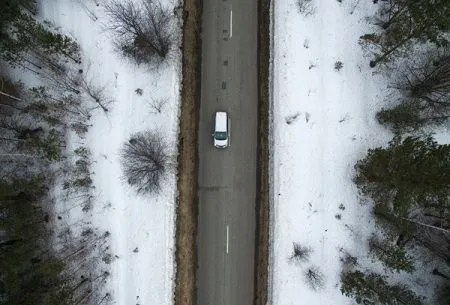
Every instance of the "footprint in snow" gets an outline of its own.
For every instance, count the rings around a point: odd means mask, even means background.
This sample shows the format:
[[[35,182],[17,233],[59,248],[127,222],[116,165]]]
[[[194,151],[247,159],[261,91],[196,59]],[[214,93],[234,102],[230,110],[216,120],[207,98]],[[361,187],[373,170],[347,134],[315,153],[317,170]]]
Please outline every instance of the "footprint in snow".
[[[295,122],[297,120],[301,113],[299,112],[296,113],[292,115],[288,115],[290,116],[285,117],[286,124],[290,125],[291,124]]]

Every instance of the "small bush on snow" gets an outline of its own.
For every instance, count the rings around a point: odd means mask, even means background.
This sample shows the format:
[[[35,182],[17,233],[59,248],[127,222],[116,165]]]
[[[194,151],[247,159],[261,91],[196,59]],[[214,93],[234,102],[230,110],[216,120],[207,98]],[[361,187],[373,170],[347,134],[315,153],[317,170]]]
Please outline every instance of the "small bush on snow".
[[[297,0],[297,7],[299,11],[304,17],[312,15],[315,13],[315,7],[312,0]]]
[[[325,280],[324,274],[322,272],[317,266],[312,265],[304,273],[306,281],[310,288],[316,291],[320,290],[324,288]]]
[[[293,245],[293,252],[290,258],[291,261],[300,262],[305,262],[309,261],[311,253],[313,252],[312,248],[305,246],[302,245],[298,243],[294,242]]]
[[[290,115],[285,118],[286,124],[290,125],[291,124],[297,120],[300,114],[300,112],[296,112],[298,113],[295,113],[291,115]]]
[[[334,69],[337,71],[340,71],[343,67],[343,63],[340,61],[336,61],[334,65]]]

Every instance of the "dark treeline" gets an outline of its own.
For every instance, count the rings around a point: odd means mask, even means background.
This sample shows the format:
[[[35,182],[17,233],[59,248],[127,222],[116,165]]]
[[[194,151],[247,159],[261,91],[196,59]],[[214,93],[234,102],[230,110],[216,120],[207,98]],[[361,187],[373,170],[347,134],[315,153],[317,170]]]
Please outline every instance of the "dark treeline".
[[[355,300],[358,304],[385,305],[391,304],[420,305],[424,304],[450,305],[450,145],[438,144],[432,137],[429,131],[436,127],[447,126],[450,113],[450,53],[448,37],[450,28],[450,2],[446,0],[389,0],[385,1],[373,1],[378,7],[378,12],[372,19],[378,30],[360,37],[361,43],[374,53],[370,66],[388,70],[395,80],[389,86],[397,91],[400,98],[392,102],[393,106],[382,109],[377,115],[378,121],[394,132],[395,136],[388,146],[370,149],[367,155],[355,165],[356,175],[354,181],[363,196],[372,199],[372,214],[376,221],[377,231],[368,239],[369,257],[381,262],[386,271],[381,274],[370,272],[367,266],[359,266],[357,258],[343,260],[343,271],[341,275],[341,292]],[[429,298],[421,297],[414,289],[415,284],[407,280],[411,274],[423,275],[429,273],[435,281],[435,289]],[[393,273],[400,273],[394,280],[389,276]]]
[[[376,1],[379,8],[378,13],[373,19],[373,23],[379,27],[380,31],[364,35],[360,37],[362,43],[371,45],[377,49],[373,60],[370,61],[370,66],[374,67],[380,63],[385,63],[396,57],[403,55],[412,44],[429,42],[439,46],[444,46],[448,44],[446,34],[450,29],[450,22],[448,17],[450,13],[450,9],[448,0],[388,0],[386,1]]]
[[[38,13],[36,1],[31,0],[0,0],[0,249],[0,304],[16,305],[58,305],[107,304],[112,297],[102,289],[109,276],[106,266],[114,259],[108,248],[109,232],[101,233],[82,222],[76,227],[62,224],[60,215],[55,213],[55,204],[52,192],[58,180],[68,202],[78,205],[87,213],[92,203],[89,152],[85,147],[79,147],[72,154],[66,151],[66,134],[70,129],[82,137],[89,127],[90,111],[95,108],[107,109],[102,91],[87,81],[86,72],[80,67],[81,59],[78,45],[74,39],[58,32],[48,23],[38,22],[35,17]],[[26,73],[32,73],[40,79],[43,85],[31,88],[10,78],[9,73],[14,68]]]

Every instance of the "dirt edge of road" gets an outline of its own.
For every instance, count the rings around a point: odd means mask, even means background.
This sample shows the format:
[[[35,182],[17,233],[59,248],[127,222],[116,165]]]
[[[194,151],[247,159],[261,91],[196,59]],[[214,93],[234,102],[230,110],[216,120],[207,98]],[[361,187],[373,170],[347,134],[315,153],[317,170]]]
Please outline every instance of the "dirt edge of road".
[[[178,174],[177,182],[178,194],[176,216],[176,251],[175,255],[176,267],[174,301],[174,305],[196,305],[196,279],[197,259],[196,244],[198,211],[197,200],[197,194],[198,182],[197,178],[198,168],[198,133],[200,98],[201,70],[201,15],[202,9],[201,0],[185,0],[183,14],[184,23],[182,47],[182,70],[181,111],[179,121]]]
[[[268,282],[269,244],[270,213],[269,172],[269,71],[270,49],[270,0],[258,0],[258,42],[257,46],[258,52],[257,62],[258,68],[258,130],[257,156],[257,170],[256,215],[255,271],[254,285],[254,305],[266,305],[268,300]]]

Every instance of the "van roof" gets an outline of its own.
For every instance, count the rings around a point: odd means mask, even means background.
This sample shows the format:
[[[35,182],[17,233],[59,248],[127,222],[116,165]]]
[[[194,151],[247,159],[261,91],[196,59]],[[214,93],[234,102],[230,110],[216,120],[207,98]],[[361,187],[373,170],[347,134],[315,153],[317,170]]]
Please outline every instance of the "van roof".
[[[225,112],[216,112],[215,126],[215,130],[218,131],[222,131],[226,132],[227,130],[227,113]]]

